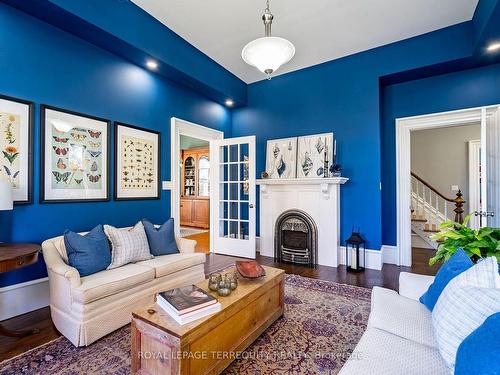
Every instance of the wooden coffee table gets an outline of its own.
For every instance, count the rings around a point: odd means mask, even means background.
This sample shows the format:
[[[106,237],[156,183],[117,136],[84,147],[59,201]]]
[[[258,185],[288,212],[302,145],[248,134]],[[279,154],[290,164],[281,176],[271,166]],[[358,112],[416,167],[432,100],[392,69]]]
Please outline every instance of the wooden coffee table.
[[[267,275],[256,280],[239,279],[239,287],[228,297],[218,297],[215,293],[209,292],[217,297],[222,306],[222,311],[185,325],[180,325],[156,304],[133,312],[132,327],[132,373],[157,375],[155,374],[219,374],[234,360],[238,353],[244,350],[275,321],[284,314],[284,270],[264,266]],[[196,285],[208,291],[208,280]],[[234,272],[233,268],[224,272]]]

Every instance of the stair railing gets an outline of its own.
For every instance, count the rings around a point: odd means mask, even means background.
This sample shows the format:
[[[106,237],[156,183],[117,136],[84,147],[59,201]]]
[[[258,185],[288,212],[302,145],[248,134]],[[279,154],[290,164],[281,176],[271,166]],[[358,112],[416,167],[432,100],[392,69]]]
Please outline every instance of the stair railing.
[[[464,218],[463,215],[464,211],[463,206],[466,202],[462,197],[463,195],[460,190],[456,193],[456,197],[452,198],[447,197],[429,183],[413,172],[411,172],[412,196],[412,210],[414,215],[421,218],[426,221],[432,229],[436,230],[441,222],[449,219],[448,214],[451,208],[455,214],[454,217],[455,222],[463,223]]]

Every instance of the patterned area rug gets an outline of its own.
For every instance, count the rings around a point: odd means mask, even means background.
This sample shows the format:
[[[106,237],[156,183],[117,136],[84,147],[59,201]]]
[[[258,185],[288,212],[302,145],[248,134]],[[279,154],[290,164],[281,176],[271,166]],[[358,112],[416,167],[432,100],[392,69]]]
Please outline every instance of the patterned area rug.
[[[199,229],[189,228],[185,228],[181,227],[180,230],[180,236],[183,237],[187,237],[192,235],[204,233],[209,232],[209,230]]]
[[[337,283],[312,279],[294,275],[286,275],[285,284],[285,316],[277,321],[263,334],[224,372],[229,375],[284,374],[291,375],[308,374],[337,374],[348,357],[358,355],[352,352],[364,331],[370,310],[370,300],[371,290]],[[0,364],[0,374],[49,374],[53,375],[72,374],[130,374],[130,326],[126,326],[86,348],[76,348],[63,337]]]

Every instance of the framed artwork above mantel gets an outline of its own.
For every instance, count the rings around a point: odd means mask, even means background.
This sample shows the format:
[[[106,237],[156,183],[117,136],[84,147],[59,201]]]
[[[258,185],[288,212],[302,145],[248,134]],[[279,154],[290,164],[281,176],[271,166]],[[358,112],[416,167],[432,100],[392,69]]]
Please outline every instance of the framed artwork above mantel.
[[[109,159],[110,137],[110,121],[97,117],[46,105],[41,105],[41,134],[40,203],[88,202],[109,201]]]
[[[297,178],[324,178],[325,174],[325,167],[329,169],[333,161],[334,149],[334,135],[332,131],[331,133],[325,133],[298,137],[297,156]]]
[[[137,200],[160,199],[160,169],[161,139],[160,132],[122,123],[115,122],[115,186],[114,199],[118,201],[121,200]]]

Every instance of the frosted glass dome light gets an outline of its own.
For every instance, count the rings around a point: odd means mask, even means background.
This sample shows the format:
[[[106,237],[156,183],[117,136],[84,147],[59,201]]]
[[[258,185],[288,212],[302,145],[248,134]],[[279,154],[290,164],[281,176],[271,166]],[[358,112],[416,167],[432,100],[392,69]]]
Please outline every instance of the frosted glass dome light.
[[[259,38],[248,43],[242,50],[242,59],[248,64],[255,67],[266,75],[268,79],[271,79],[271,75],[283,65],[290,61],[293,57],[295,53],[295,47],[291,42],[283,38],[271,36],[271,27],[274,16],[270,13],[269,4],[269,0],[267,0],[267,6],[262,17],[265,27],[265,37]]]
[[[295,53],[295,47],[291,42],[283,38],[277,37],[267,36],[252,41],[245,46],[242,51],[242,58],[246,63],[255,67],[270,78],[271,74],[280,68],[284,64],[290,61],[293,57]]]

